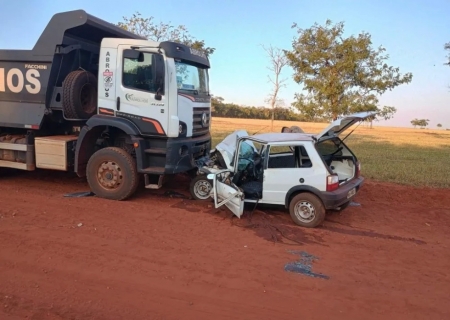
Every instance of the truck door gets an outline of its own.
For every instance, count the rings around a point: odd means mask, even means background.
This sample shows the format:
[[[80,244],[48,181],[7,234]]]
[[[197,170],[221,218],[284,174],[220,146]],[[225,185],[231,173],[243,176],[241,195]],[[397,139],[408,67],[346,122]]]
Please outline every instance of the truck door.
[[[157,135],[166,135],[168,131],[168,81],[166,81],[166,70],[164,56],[155,49],[151,48],[133,49],[128,45],[119,45],[117,55],[117,65],[116,70],[118,74],[116,88],[116,116],[126,118],[135,123],[140,130],[142,134]]]

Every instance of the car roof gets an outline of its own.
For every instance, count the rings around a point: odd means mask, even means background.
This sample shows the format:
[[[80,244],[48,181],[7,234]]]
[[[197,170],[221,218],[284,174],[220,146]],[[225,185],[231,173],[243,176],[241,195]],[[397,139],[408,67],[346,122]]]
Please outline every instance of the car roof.
[[[256,139],[262,141],[266,143],[275,143],[279,142],[281,143],[288,142],[309,141],[313,141],[312,135],[311,134],[299,133],[261,133],[263,134],[258,134],[247,137],[246,138]]]

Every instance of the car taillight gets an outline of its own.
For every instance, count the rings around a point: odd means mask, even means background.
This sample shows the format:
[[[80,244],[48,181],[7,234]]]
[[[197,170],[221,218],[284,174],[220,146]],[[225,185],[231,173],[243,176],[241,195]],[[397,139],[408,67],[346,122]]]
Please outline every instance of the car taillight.
[[[328,176],[327,177],[327,186],[326,190],[329,191],[333,191],[339,188],[339,178],[337,174],[333,174]]]
[[[356,163],[356,167],[355,178],[358,178],[360,175],[361,169],[361,165],[359,161],[357,162]]]

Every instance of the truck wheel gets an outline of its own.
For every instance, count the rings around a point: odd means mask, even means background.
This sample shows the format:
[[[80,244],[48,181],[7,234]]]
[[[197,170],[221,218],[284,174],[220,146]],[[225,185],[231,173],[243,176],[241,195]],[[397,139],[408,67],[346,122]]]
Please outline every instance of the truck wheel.
[[[113,147],[108,147],[96,151],[91,157],[88,162],[86,175],[91,191],[100,197],[113,200],[124,200],[133,195],[137,188],[139,183],[139,178],[135,162],[131,155],[121,148]]]
[[[208,200],[210,197],[210,192],[213,186],[213,184],[212,180],[207,179],[206,175],[198,175],[191,181],[190,186],[190,193],[192,197],[196,200]]]
[[[289,206],[290,215],[294,222],[298,225],[309,228],[314,228],[321,224],[325,220],[326,211],[320,199],[316,196],[310,193],[300,193],[295,196],[291,199]]]
[[[78,70],[69,73],[63,82],[63,95],[62,104],[65,116],[71,119],[87,119],[97,113],[97,79],[93,74],[87,71]]]

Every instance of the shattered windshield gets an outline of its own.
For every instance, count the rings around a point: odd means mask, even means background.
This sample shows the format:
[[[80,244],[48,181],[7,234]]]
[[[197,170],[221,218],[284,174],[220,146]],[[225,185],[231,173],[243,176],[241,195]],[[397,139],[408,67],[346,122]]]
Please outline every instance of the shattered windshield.
[[[196,91],[201,94],[209,94],[209,82],[207,69],[199,67],[192,65],[187,62],[177,60],[179,61],[175,61],[176,70],[177,86],[179,90],[190,91]]]

